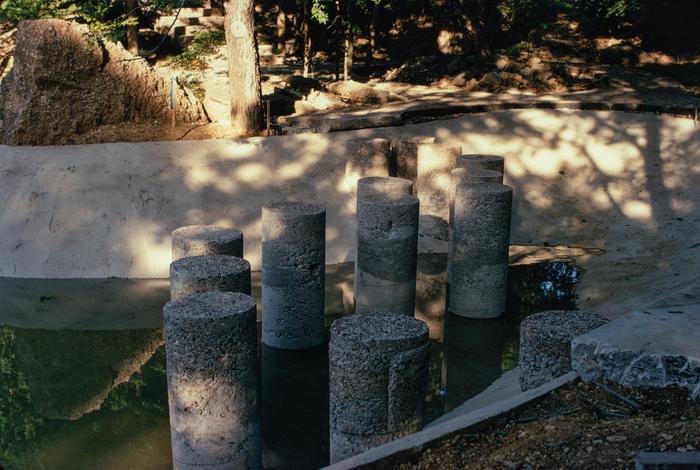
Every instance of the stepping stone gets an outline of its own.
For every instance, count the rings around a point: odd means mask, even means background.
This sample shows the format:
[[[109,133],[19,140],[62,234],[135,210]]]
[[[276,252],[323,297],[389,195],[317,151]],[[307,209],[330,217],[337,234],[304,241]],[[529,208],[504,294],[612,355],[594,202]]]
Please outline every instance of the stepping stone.
[[[693,396],[697,396],[700,391],[700,310],[700,304],[679,307],[652,309],[632,313],[573,339],[572,344],[572,368],[586,381],[603,379],[631,387],[661,387],[676,385],[688,388]]]

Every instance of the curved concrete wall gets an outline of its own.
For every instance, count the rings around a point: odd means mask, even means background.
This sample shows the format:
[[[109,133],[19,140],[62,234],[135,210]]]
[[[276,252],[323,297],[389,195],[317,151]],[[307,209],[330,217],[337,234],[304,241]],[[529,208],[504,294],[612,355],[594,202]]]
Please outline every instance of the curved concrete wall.
[[[580,292],[582,302],[594,303],[608,292],[604,286],[611,284],[642,296],[681,287],[697,277],[700,169],[700,129],[690,120],[663,116],[603,111],[517,110],[471,115],[416,125],[325,134],[300,134],[245,141],[182,141],[50,147],[0,147],[0,276],[49,278],[140,277],[166,277],[170,256],[170,231],[187,224],[223,224],[237,226],[245,233],[245,256],[256,270],[260,265],[260,210],[263,205],[286,198],[301,200],[309,198],[327,200],[327,264],[353,260],[355,201],[343,186],[345,140],[354,137],[388,137],[434,134],[439,142],[461,146],[464,153],[494,153],[506,156],[506,183],[514,188],[513,244],[566,244],[603,248],[607,254],[591,259],[586,268],[601,282]],[[669,281],[648,277],[655,271],[668,274]],[[426,249],[445,250],[440,246],[422,246]]]

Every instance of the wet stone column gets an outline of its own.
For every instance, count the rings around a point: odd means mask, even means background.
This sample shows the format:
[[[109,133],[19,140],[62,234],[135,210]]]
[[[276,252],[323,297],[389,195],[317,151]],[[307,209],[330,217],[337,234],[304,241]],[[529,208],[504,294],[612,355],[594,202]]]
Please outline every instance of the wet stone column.
[[[502,176],[504,173],[504,158],[500,156],[479,154],[466,154],[458,156],[456,166],[459,168],[464,168],[468,170],[487,170],[499,172]],[[499,183],[503,183],[502,179]]]
[[[358,179],[367,176],[389,176],[390,172],[390,140],[379,138],[373,139],[350,139],[346,145],[346,160],[345,183],[346,190],[352,194],[356,194],[357,183]]]
[[[256,304],[253,298],[242,293],[210,292],[190,295],[170,302],[164,307],[164,328],[173,466],[175,470],[214,469],[260,469],[262,460],[262,445],[259,406],[258,374],[259,370],[256,325]]]
[[[170,265],[170,289],[171,299],[175,300],[188,294],[214,291],[233,292],[239,292],[250,295],[251,291],[251,277],[250,264],[244,259],[232,256],[222,255],[210,255],[208,256],[194,256],[182,258],[175,261]]]
[[[356,313],[389,312],[413,316],[415,308],[415,297],[419,200],[409,194],[383,192],[376,190],[361,192],[357,200],[357,253],[355,267],[354,299]],[[404,185],[404,192],[409,188]]]
[[[181,227],[172,232],[172,255],[173,261],[190,256],[215,255],[228,255],[243,258],[243,234],[240,230],[210,225],[195,225],[189,226]]]
[[[418,143],[417,148],[417,169],[416,192],[421,202],[420,231],[421,237],[444,241],[448,241],[449,209],[451,172],[456,166],[457,157],[462,153],[460,148],[443,144],[427,143]]]
[[[324,305],[325,285],[325,232],[326,210],[323,204],[283,202],[264,206],[262,212],[262,342],[269,346],[286,349],[305,349],[321,344],[325,341]]]
[[[462,184],[455,187],[453,222],[453,240],[450,246],[448,273],[449,290],[448,311],[463,317],[476,318],[495,318],[506,311],[508,259],[512,198],[512,187],[493,183],[481,183],[479,184]]]
[[[428,375],[429,344],[428,329],[425,323],[403,315],[384,313],[376,313],[371,315],[353,315],[341,318],[333,323],[329,348],[330,418],[330,462],[334,463],[373,447],[421,430]]]
[[[417,155],[419,143],[435,143],[435,137],[428,137],[417,136],[413,137],[404,137],[391,140],[391,174],[397,177],[406,179],[410,181],[415,185],[417,174]],[[415,186],[413,194],[415,195]]]

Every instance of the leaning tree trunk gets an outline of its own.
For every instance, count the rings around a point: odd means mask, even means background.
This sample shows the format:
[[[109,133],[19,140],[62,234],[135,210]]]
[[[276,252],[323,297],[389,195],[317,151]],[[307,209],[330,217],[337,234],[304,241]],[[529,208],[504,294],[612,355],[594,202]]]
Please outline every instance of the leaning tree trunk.
[[[254,0],[231,0],[226,3],[225,26],[229,71],[229,82],[231,126],[234,132],[240,135],[252,135],[258,133],[262,130],[263,116],[259,62],[254,25]]]

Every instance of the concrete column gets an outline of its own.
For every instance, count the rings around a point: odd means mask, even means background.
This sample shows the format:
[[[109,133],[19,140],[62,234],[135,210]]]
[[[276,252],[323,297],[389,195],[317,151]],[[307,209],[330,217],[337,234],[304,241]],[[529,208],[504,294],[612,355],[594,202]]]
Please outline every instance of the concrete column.
[[[383,177],[373,176],[371,177],[364,177],[358,180],[357,185],[357,200],[363,199],[368,194],[383,194],[390,198],[400,198],[404,195],[412,195],[413,183],[406,179],[394,177]]]
[[[244,259],[232,256],[220,255],[211,255],[207,256],[196,256],[181,258],[170,264],[170,298],[174,300],[189,294],[214,291],[233,292],[240,292],[250,295],[251,291],[251,279],[250,264]]]
[[[451,172],[452,178],[450,190],[449,215],[448,244],[448,250],[447,279],[449,285],[452,261],[451,250],[451,246],[453,242],[454,210],[454,205],[455,191],[457,186],[465,184],[493,183],[502,184],[503,180],[503,174],[496,171],[471,168],[456,168]]]
[[[354,195],[356,191],[358,179],[367,176],[389,176],[390,172],[390,141],[386,139],[377,138],[373,139],[350,139],[346,145],[346,161],[345,184],[346,190]]]
[[[324,304],[325,286],[325,233],[326,209],[322,204],[282,202],[265,206],[262,210],[262,342],[269,346],[286,349],[300,349],[309,348],[325,342]]]
[[[253,298],[242,293],[220,292],[209,292],[186,296],[167,303],[163,310],[173,467],[177,470],[216,469],[260,469],[262,445],[259,406],[258,374],[259,370],[256,325],[256,304]]]
[[[377,313],[370,315],[352,315],[341,318],[332,324],[329,349],[330,435],[330,462],[334,463],[373,447],[421,430],[428,375],[429,344],[428,329],[425,323],[400,314]]]
[[[478,154],[465,154],[458,157],[456,166],[459,168],[465,168],[469,170],[487,170],[496,171],[504,175],[504,160],[503,156]]]
[[[449,208],[451,172],[456,166],[457,157],[462,153],[460,148],[443,144],[419,143],[417,147],[417,169],[416,192],[421,202],[420,225],[419,231],[422,238],[425,238],[447,242],[448,238]]]
[[[574,311],[557,310],[541,312],[527,317],[521,322],[520,331],[519,361],[521,390],[525,391],[542,385],[572,370],[571,359],[571,341],[576,337],[605,324],[607,320],[593,313]]]
[[[448,311],[464,317],[475,318],[495,318],[506,311],[508,259],[512,198],[512,187],[493,183],[459,184],[455,190],[453,222],[453,240],[450,247],[448,280],[449,286]]]
[[[172,255],[173,261],[190,256],[215,255],[228,255],[243,258],[243,234],[240,230],[210,225],[195,225],[189,226],[181,227],[172,232]]]
[[[417,173],[417,152],[419,143],[434,143],[436,138],[432,137],[415,136],[413,137],[403,137],[391,140],[391,174],[397,177],[406,179],[410,181],[414,184],[413,193],[415,195],[415,188]]]
[[[415,308],[415,292],[419,203],[417,198],[408,194],[390,194],[367,191],[357,201],[357,254],[355,264],[354,296],[356,313],[363,313],[380,311],[404,314],[413,317]]]

